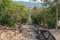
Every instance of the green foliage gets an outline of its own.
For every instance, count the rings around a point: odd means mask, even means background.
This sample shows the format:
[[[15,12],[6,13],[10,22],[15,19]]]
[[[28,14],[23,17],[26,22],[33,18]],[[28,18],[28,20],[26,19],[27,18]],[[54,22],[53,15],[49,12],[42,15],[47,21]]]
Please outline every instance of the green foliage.
[[[9,13],[11,14],[7,14],[5,17],[7,18],[4,19],[7,19],[6,24],[8,27],[15,27],[14,24],[14,18],[13,14]]]
[[[38,21],[39,25],[42,23],[46,23],[43,25],[47,24],[45,25],[49,28],[55,28],[56,24],[56,17],[55,10],[56,12],[55,8],[56,8],[54,4],[52,7],[46,7],[48,8],[44,7],[41,9],[43,10],[39,9],[38,10],[36,9],[38,11],[33,12],[34,14]],[[40,10],[42,11],[39,11]],[[35,14],[36,14],[37,15],[35,15]]]
[[[22,12],[21,20],[19,21],[23,24],[24,23],[26,23],[28,16],[28,12],[24,10]]]
[[[56,26],[56,6],[58,6],[58,12],[57,10],[58,16],[58,20],[60,20],[60,10],[59,12],[60,8],[60,4],[56,5],[56,0],[39,0],[42,1],[43,6],[42,4],[42,11],[40,8],[40,14],[38,9],[37,13],[35,11],[34,14],[35,15],[39,23],[41,23],[41,21],[45,21],[49,29],[50,28],[55,28]],[[37,10],[35,6],[34,9],[36,9]],[[37,14],[36,16],[35,14],[35,12]],[[35,1],[37,0],[32,0]]]
[[[19,4],[18,3],[12,3],[12,0],[0,0],[0,24],[7,26],[7,27],[12,27],[12,28],[15,27],[15,23],[17,20],[19,23],[25,23],[27,19],[27,12],[25,9],[27,7],[25,5]],[[17,18],[16,18],[17,17]],[[15,20],[16,19],[16,20]]]
[[[13,26],[14,23],[13,20],[14,22],[13,17],[13,11],[12,0],[0,0],[0,24],[5,25],[9,27]]]
[[[25,5],[19,4],[18,3],[14,4],[14,12],[16,14],[15,17],[17,17],[17,18],[15,18],[17,22],[17,24],[19,22],[20,24],[25,23],[27,19],[28,14],[27,11],[25,9],[26,7]],[[19,17],[18,17],[19,16]],[[19,20],[19,21],[18,21]]]
[[[5,16],[1,16],[0,23],[7,26],[11,27],[12,26],[14,22],[13,23],[14,19],[13,21],[13,15],[11,13],[7,13],[7,14],[4,15],[5,14],[1,14],[3,15]]]
[[[56,19],[52,18],[54,19],[47,19],[47,24],[49,29],[51,29],[55,28],[56,24]]]
[[[46,24],[47,24],[48,28],[55,28],[56,25],[56,14],[55,13],[56,13],[56,4],[55,3],[56,1],[55,0],[52,1],[51,0],[42,0],[43,3],[43,7],[45,6],[46,7],[45,10],[44,10],[44,7],[42,12],[45,13],[45,15],[46,17],[42,17],[47,19],[45,19],[46,20]],[[44,16],[44,14],[42,16]],[[45,12],[44,11],[45,11]],[[42,14],[42,13],[41,14]]]
[[[41,23],[42,19],[43,21],[43,16],[40,12],[38,15],[37,13],[37,17],[38,23]]]

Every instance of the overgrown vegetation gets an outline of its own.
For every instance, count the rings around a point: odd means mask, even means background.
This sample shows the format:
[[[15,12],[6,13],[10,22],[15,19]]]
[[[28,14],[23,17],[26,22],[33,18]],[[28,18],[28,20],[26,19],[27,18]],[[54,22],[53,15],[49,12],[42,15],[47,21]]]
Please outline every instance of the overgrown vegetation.
[[[20,25],[26,23],[27,20],[28,19],[28,13],[26,9],[28,8],[25,5],[22,4],[19,4],[19,3],[13,3],[12,0],[0,0],[0,24],[8,27],[16,27],[16,25],[18,25],[18,24]],[[39,8],[35,6],[34,8],[32,8],[31,10],[29,9],[30,11],[32,11],[32,12],[30,12],[32,16],[35,17],[37,19],[38,23],[40,26],[43,26],[43,27],[48,27],[48,28],[55,28],[56,25],[56,14],[55,14],[56,13],[56,1],[54,0],[53,1],[47,0],[46,1],[41,0],[43,2],[42,4],[43,4],[41,8]],[[60,21],[60,11],[59,11],[59,14],[58,16]],[[33,0],[33,1],[36,1],[36,0]],[[59,7],[60,7],[60,4],[59,4]],[[41,8],[43,8],[41,9]],[[60,8],[59,9],[60,10]],[[51,3],[50,3],[51,2]]]
[[[15,23],[21,23],[25,23],[27,19],[27,11],[25,11],[26,6],[21,4],[16,3],[12,3],[12,0],[0,0],[0,24],[8,27],[15,27]],[[23,21],[24,22],[22,22],[22,21]]]
[[[40,9],[39,8],[37,9],[37,7],[35,7],[33,9],[36,10],[36,12],[33,12],[33,14],[38,14],[34,16],[36,17],[40,26],[42,25],[43,27],[47,27],[51,29],[56,27],[56,0],[51,1],[51,0],[41,0],[43,2],[42,4],[44,5],[42,5],[42,9],[41,8]],[[60,11],[59,11],[59,14],[58,15],[59,18],[58,19],[60,20]],[[60,10],[60,7],[58,6],[59,10]],[[36,1],[36,0],[33,0],[33,1]],[[58,4],[59,6],[60,4]],[[37,10],[38,10],[38,11]]]

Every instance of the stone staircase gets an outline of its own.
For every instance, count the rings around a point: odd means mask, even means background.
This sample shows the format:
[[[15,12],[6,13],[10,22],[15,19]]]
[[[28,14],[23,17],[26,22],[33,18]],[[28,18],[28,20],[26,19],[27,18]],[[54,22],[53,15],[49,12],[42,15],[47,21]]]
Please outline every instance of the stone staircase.
[[[22,35],[32,40],[37,40],[36,37],[37,33],[36,35],[34,28],[36,28],[32,25],[26,25],[26,27],[23,27],[24,31],[23,30]]]
[[[9,29],[8,30],[4,29],[5,30],[1,29],[0,32],[0,40],[55,40],[55,39],[52,35],[51,33],[55,33],[53,34],[57,36],[54,31],[52,32],[51,30],[49,33],[49,30],[40,29],[39,30],[37,25],[36,27],[33,25],[28,24],[30,25],[25,24],[27,25],[22,25],[23,29],[22,27],[22,32],[18,32],[20,31],[18,29],[14,30],[13,28],[13,30]],[[58,36],[59,36],[59,35],[58,34]]]

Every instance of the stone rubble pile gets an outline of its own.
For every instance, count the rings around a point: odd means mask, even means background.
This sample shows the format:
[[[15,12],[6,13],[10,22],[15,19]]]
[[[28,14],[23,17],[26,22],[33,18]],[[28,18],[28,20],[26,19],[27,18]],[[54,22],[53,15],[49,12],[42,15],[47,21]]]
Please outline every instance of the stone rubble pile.
[[[23,30],[20,34],[20,30],[13,30],[7,29],[9,30],[5,29],[0,29],[0,40],[37,40],[35,37],[36,35],[33,29],[33,26],[28,26],[30,25],[25,26],[24,24],[23,29]]]
[[[0,40],[27,40],[29,39],[25,37],[21,34],[20,34],[18,30],[13,31],[11,30],[0,30]]]

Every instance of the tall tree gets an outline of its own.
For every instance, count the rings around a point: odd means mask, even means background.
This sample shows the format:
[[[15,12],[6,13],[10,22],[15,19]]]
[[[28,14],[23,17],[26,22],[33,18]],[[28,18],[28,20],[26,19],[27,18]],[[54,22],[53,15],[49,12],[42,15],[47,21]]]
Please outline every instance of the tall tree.
[[[56,31],[58,27],[58,8],[59,0],[56,0]]]

